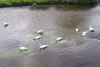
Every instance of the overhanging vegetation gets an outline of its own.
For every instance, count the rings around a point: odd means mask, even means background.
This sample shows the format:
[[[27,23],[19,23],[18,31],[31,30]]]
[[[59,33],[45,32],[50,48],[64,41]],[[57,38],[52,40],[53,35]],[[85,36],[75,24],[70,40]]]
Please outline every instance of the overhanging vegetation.
[[[31,5],[35,3],[35,5],[38,4],[95,4],[100,3],[100,0],[0,0],[0,7],[13,6],[22,6],[23,4],[23,6],[27,5]]]

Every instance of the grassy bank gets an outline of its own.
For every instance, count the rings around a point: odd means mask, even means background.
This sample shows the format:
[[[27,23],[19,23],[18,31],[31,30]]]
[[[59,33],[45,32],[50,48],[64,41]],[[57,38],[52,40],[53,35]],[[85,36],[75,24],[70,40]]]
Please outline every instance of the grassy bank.
[[[15,6],[19,6],[32,5],[33,4],[34,5],[39,4],[43,4],[41,5],[46,4],[95,4],[100,3],[100,0],[0,0],[0,7],[4,7]]]
[[[0,7],[4,7],[17,6],[21,6],[28,5],[32,5],[33,4],[33,0],[0,0]]]
[[[51,4],[95,4],[100,3],[100,0],[33,0],[36,2],[40,4],[46,3]]]

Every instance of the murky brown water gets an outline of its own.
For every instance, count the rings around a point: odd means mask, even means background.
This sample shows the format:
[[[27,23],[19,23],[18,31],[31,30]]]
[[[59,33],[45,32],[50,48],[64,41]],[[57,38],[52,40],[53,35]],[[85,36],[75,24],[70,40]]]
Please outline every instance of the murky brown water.
[[[93,7],[89,6],[59,6],[55,7],[55,6],[44,10],[42,9],[36,9],[30,10],[29,7],[22,7],[4,8],[0,8],[0,54],[4,53],[10,50],[10,49],[17,48],[19,44],[21,44],[27,47],[28,47],[28,54],[27,54],[23,56],[14,57],[6,58],[0,58],[0,67],[100,67],[100,44],[99,46],[100,40],[99,42],[100,36],[100,13],[100,7],[98,6]],[[93,33],[89,33],[88,36],[84,37],[81,37],[81,33],[82,31],[86,31],[88,29],[89,25],[91,25],[95,28],[95,32]],[[41,29],[45,30],[45,34],[43,35],[42,39],[35,41],[33,41],[33,38],[38,35],[34,32]],[[40,52],[39,50],[39,46],[43,44],[48,44],[49,46],[50,47]],[[56,44],[55,41],[56,37],[57,37],[60,36],[64,37],[64,40]],[[3,23],[5,22],[9,23],[9,26],[5,28],[3,27]],[[79,28],[81,32],[77,33],[75,32],[75,28]]]

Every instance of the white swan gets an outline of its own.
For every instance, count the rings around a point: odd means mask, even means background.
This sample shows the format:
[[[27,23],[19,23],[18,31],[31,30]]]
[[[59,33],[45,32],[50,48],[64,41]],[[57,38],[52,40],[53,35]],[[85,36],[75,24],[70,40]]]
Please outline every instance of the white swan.
[[[81,33],[83,34],[80,36],[86,36],[88,32],[89,31],[85,31]]]
[[[49,46],[47,45],[41,45],[40,48],[40,50],[43,49],[47,48]]]
[[[8,23],[4,23],[4,27],[7,27],[9,24]]]
[[[57,36],[56,41],[62,41],[63,39],[63,37],[58,37]]]
[[[77,28],[74,30],[77,32],[79,32],[79,29]]]
[[[94,28],[90,25],[89,30],[90,32],[94,32]]]
[[[39,34],[44,34],[44,30],[40,30],[36,32]]]
[[[28,48],[21,45],[19,45],[19,49],[22,50],[27,51],[28,49]]]
[[[42,38],[42,36],[38,35],[40,36],[36,36],[33,40],[38,40]]]
[[[63,37],[57,37],[56,39],[56,43],[63,40]]]

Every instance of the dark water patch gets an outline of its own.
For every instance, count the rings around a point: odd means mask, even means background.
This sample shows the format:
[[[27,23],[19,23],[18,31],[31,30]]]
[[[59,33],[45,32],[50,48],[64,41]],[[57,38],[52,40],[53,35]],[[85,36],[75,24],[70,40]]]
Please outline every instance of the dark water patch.
[[[83,5],[35,5],[37,6],[32,6],[31,9],[35,9],[46,10],[52,7],[56,9],[56,10],[67,11],[73,11],[71,10],[76,11],[85,11],[89,10],[94,7],[96,6],[90,5],[85,5],[87,6]]]
[[[31,8],[29,9],[34,10],[46,10],[50,8],[50,6],[42,5],[38,5],[36,6],[31,6]]]
[[[86,6],[88,5],[84,6],[86,5],[70,5],[62,6],[64,5],[60,6],[56,6],[54,7],[58,10],[64,11],[62,10],[67,11],[85,11],[89,10],[95,6],[90,5]]]

